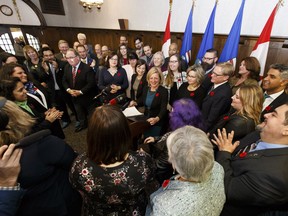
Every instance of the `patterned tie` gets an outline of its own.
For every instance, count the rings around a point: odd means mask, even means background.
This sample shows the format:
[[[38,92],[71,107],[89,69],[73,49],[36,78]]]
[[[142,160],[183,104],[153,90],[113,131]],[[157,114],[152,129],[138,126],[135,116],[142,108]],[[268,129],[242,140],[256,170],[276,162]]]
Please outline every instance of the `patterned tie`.
[[[77,71],[76,72],[76,67],[73,67],[72,72],[73,88],[75,86],[75,82]]]

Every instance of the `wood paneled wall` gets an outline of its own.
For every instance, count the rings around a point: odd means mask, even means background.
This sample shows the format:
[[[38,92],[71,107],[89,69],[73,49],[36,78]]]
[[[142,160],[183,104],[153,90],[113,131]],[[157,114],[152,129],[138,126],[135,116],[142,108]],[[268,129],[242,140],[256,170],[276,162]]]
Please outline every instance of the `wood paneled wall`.
[[[29,33],[39,38],[40,42],[47,43],[58,52],[58,48],[57,44],[59,39],[66,39],[72,48],[73,42],[77,40],[77,33],[81,32],[86,34],[87,38],[87,42],[93,45],[99,43],[102,45],[108,45],[110,49],[114,50],[118,48],[120,35],[126,35],[131,48],[134,48],[134,38],[138,36],[142,37],[144,43],[150,44],[153,48],[154,52],[161,50],[163,36],[164,32],[118,30],[100,29],[73,28],[61,27],[46,27],[24,26],[20,26],[23,32]],[[265,72],[271,63],[279,63],[288,64],[288,48],[283,48],[283,45],[286,38],[271,38],[267,61],[266,63]],[[239,64],[241,59],[247,56],[249,56],[258,38],[259,37],[241,36],[239,44],[238,59],[237,63]],[[195,59],[202,40],[202,34],[193,34],[192,63]],[[228,35],[215,35],[214,43],[214,47],[221,53]],[[183,33],[177,33],[171,32],[171,41],[178,43],[179,49],[181,48]],[[6,25],[2,25],[2,27],[9,27]],[[237,64],[236,68],[238,68]]]

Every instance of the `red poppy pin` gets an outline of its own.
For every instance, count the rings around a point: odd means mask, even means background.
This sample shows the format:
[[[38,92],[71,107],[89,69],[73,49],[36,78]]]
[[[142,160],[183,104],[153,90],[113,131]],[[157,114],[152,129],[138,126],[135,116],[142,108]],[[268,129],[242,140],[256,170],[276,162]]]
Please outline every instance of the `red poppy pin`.
[[[209,73],[208,76],[210,79],[212,77],[212,73]]]
[[[180,77],[178,80],[178,82],[181,82],[182,81]]]
[[[171,180],[164,180],[162,184],[162,188],[165,189],[166,189],[170,181]]]
[[[190,95],[192,97],[196,94],[193,92],[191,92]]]
[[[248,152],[243,152],[239,154],[239,157],[242,158],[246,157],[247,153]]]
[[[121,76],[120,71],[119,73],[118,71],[117,76]]]
[[[37,87],[33,87],[33,90],[36,91],[39,89]]]
[[[157,97],[161,94],[158,93],[157,92],[155,96]]]
[[[267,106],[265,109],[265,111],[269,112],[271,110],[271,106]]]
[[[211,91],[209,94],[210,96],[214,96],[215,93],[213,92],[215,91]]]
[[[80,68],[79,70],[78,68],[77,73],[80,74],[81,72]]]
[[[144,82],[140,81],[140,85],[144,84],[142,83]]]
[[[224,121],[229,120],[229,116],[224,116],[223,119],[226,120]]]

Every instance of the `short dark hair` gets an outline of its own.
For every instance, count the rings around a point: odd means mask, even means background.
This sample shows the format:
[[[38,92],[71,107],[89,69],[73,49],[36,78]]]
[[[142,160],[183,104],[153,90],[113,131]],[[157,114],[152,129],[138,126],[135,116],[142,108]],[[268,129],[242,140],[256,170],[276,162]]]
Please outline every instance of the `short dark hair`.
[[[214,53],[215,56],[218,57],[218,50],[217,50],[213,48],[206,50],[206,52],[213,53]]]
[[[142,38],[140,37],[135,37],[134,40],[134,44],[138,39],[141,43],[142,42]]]
[[[87,137],[87,154],[88,158],[94,161],[95,163],[108,165],[113,163],[118,162],[124,161],[127,154],[132,143],[132,138],[128,122],[126,118],[120,109],[117,106],[106,105],[96,108],[90,120],[88,128]]]
[[[45,47],[40,50],[42,57],[44,55],[44,51],[50,51],[54,54],[55,53],[53,49],[49,47]]]
[[[21,82],[19,78],[15,77],[12,78],[8,80],[1,80],[0,83],[0,96],[2,96],[9,100],[14,101],[15,101],[15,96],[14,98],[13,92],[15,89],[18,83]]]

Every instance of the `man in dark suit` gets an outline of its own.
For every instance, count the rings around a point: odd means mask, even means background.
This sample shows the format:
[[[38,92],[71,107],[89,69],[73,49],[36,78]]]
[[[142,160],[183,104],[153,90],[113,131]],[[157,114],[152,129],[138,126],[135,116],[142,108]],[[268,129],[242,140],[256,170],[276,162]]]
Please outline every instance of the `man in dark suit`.
[[[221,63],[216,65],[212,73],[211,80],[213,85],[207,95],[204,99],[202,105],[202,112],[204,120],[206,124],[207,131],[209,131],[212,127],[217,121],[219,117],[229,111],[231,102],[232,92],[229,84],[228,83],[229,78],[232,74],[234,70],[233,66],[229,63]]]
[[[48,47],[46,47],[41,50],[44,62],[46,63],[42,65],[44,69],[47,73],[49,73],[50,78],[47,84],[47,85],[51,92],[53,103],[55,103],[56,108],[63,112],[62,119],[61,117],[62,123],[62,127],[63,129],[67,127],[70,123],[71,122],[66,105],[64,98],[68,97],[67,96],[62,84],[63,72],[64,67],[66,64],[66,62],[61,61],[55,58],[54,52],[55,51]],[[72,111],[76,112],[75,111],[74,108]]]
[[[150,67],[152,63],[151,61],[153,57],[152,48],[149,44],[146,44],[143,46],[143,50],[145,55],[139,58],[145,60],[147,67]]]
[[[204,80],[201,85],[207,94],[213,84],[211,81],[211,78],[212,72],[215,67],[218,60],[218,52],[216,49],[212,48],[207,50],[204,56],[202,58],[201,65],[203,69],[205,72]]]
[[[266,77],[263,80],[262,86],[265,91],[264,95],[265,99],[265,100],[263,104],[263,109],[261,115],[261,121],[264,121],[264,116],[266,113],[274,111],[278,106],[282,105],[288,101],[288,96],[286,92],[285,94],[285,90],[288,86],[288,66],[281,64],[272,64],[268,72]]]
[[[79,55],[74,49],[68,49],[66,54],[66,58],[69,64],[66,65],[64,69],[63,84],[65,90],[72,96],[72,100],[74,104],[80,125],[76,126],[75,132],[79,132],[87,127],[87,115],[92,112],[94,107],[93,98],[97,93],[97,88],[95,80],[95,75],[92,69],[88,65],[81,62]]]
[[[256,127],[260,130],[260,140],[254,144],[253,135],[250,142],[247,142],[240,151],[235,150],[239,143],[238,141],[232,144],[233,132],[227,135],[225,130],[219,131],[217,136],[213,142],[218,146],[219,150],[216,159],[223,167],[225,171],[225,175],[224,180],[226,196],[226,203],[221,214],[222,216],[253,215],[288,215],[288,174],[287,170],[288,156],[288,101],[283,105],[278,107],[271,113],[265,114],[265,121]]]

